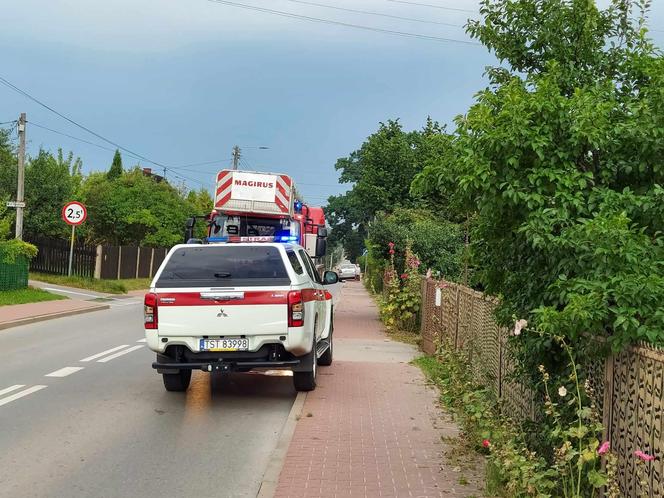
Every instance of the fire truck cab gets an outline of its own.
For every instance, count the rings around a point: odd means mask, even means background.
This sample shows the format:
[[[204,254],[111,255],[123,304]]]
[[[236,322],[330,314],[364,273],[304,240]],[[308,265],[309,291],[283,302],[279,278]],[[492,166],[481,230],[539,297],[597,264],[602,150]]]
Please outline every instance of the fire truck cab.
[[[322,266],[326,250],[327,231],[323,208],[309,206],[294,198],[295,187],[292,180],[288,175],[234,170],[221,170],[217,176],[214,210],[209,214],[190,218],[187,222],[184,243],[198,242],[213,243],[236,242],[288,242],[301,245],[318,266]],[[204,219],[207,224],[207,237],[203,240],[194,239],[194,229],[197,219]]]

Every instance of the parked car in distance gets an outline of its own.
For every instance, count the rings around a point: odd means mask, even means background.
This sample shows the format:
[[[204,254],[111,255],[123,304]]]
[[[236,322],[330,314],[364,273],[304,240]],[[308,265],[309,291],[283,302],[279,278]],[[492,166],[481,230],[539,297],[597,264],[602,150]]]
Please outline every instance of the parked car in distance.
[[[337,272],[339,276],[339,280],[344,280],[353,279],[358,280],[360,277],[360,270],[358,266],[352,263],[343,264],[339,265]]]

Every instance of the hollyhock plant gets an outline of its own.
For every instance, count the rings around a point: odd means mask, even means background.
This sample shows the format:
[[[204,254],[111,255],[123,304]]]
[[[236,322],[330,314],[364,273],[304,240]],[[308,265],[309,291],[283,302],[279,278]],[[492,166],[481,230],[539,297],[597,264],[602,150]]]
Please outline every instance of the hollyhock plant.
[[[608,441],[604,441],[598,449],[597,452],[599,455],[603,455],[607,453],[609,451],[610,447],[610,442]]]
[[[655,461],[655,457],[656,456],[650,455],[640,450],[634,451],[634,455],[641,460],[645,462]]]

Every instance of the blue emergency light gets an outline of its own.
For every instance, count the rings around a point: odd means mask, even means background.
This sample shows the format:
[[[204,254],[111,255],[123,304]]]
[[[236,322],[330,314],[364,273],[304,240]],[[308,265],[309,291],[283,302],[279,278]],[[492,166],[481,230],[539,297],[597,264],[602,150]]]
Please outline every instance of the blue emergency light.
[[[294,204],[294,211],[297,213],[301,213],[303,204],[302,203],[301,201],[297,200],[296,200]]]

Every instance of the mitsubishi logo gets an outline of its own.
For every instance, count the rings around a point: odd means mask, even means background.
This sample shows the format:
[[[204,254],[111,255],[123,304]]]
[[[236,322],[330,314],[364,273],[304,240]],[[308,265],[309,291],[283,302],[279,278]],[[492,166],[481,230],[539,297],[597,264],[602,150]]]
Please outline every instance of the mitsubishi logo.
[[[217,312],[217,317],[228,317],[228,316],[223,309],[224,308],[220,308],[220,310],[218,314]]]

